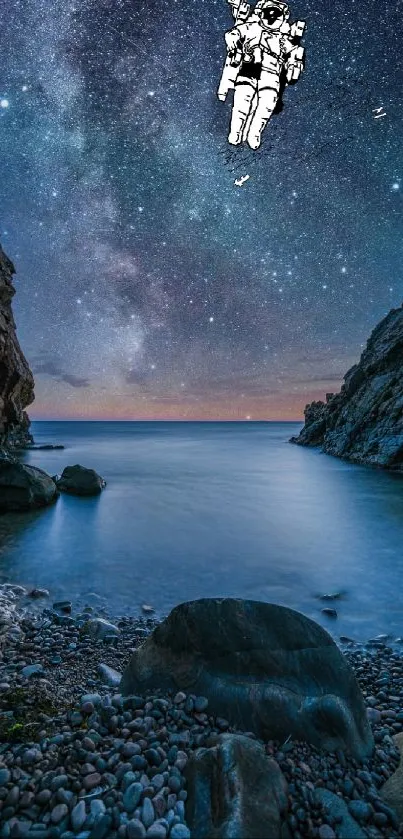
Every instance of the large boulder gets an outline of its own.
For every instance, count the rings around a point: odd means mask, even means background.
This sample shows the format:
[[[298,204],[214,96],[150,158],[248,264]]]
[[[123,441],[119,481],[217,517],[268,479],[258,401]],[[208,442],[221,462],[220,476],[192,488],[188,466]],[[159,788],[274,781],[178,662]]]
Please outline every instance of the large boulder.
[[[372,754],[374,744],[361,692],[351,668],[328,633],[316,623],[298,612],[281,606],[250,600],[213,598],[198,600],[178,605],[134,653],[123,675],[120,689],[123,695],[145,692],[150,689],[183,690],[208,697],[211,713],[224,717],[236,728],[253,732],[264,739],[286,739],[290,734],[293,739],[305,740],[327,751],[343,750],[362,761]]]
[[[99,494],[106,485],[105,480],[97,474],[95,470],[84,467],[78,464],[65,467],[61,476],[56,476],[56,483],[59,490],[66,493],[82,496],[90,496]]]
[[[262,745],[243,735],[224,734],[218,737],[215,745],[210,748],[201,748],[192,754],[185,769],[187,782],[186,819],[192,834],[199,839],[233,839],[238,836],[244,839],[272,839],[280,836],[282,817],[287,808],[287,784],[277,763],[272,759],[268,758]]]
[[[55,483],[47,473],[37,467],[25,465],[10,457],[0,457],[0,511],[4,512],[11,511],[24,511],[46,506],[54,502],[60,494]]]
[[[358,363],[346,373],[340,393],[326,395],[326,402],[313,402],[305,407],[305,424],[298,437],[292,437],[291,442],[307,446],[321,446],[325,452],[354,462],[376,466],[403,473],[403,306],[397,309],[392,309],[373,331]]]

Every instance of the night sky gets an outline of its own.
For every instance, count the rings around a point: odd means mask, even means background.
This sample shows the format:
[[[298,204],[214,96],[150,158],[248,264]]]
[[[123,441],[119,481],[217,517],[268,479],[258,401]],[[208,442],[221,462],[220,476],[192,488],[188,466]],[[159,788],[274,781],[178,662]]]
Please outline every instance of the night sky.
[[[30,418],[137,419],[300,419],[306,402],[339,388],[344,372],[357,360],[373,326],[393,307],[402,304],[403,88],[403,1],[301,0],[291,4],[291,20],[306,19],[306,69],[297,85],[286,89],[284,110],[267,125],[261,150],[238,149],[231,163],[227,138],[231,102],[221,103],[215,96],[225,55],[224,33],[234,24],[225,0],[0,0],[0,33],[0,242],[16,266],[14,309],[19,339],[36,379],[36,400],[30,410]],[[235,177],[250,174],[242,188],[234,185]],[[382,106],[387,116],[376,118],[375,109]]]

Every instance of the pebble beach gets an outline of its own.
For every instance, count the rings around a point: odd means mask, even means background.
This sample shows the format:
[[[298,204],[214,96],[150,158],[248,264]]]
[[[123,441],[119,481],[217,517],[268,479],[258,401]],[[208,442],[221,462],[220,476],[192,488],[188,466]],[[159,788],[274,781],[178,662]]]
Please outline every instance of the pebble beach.
[[[123,698],[119,693],[119,677],[137,646],[141,644],[157,623],[149,614],[138,617],[109,616],[95,596],[79,613],[69,601],[54,603],[45,591],[30,597],[20,586],[0,586],[2,621],[0,629],[0,835],[1,839],[31,837],[38,839],[142,839],[188,839],[192,836],[184,817],[187,794],[184,770],[192,750],[211,743],[217,734],[234,731],[225,719],[210,716],[207,698],[179,692]],[[365,699],[376,745],[372,759],[360,765],[343,753],[325,754],[302,742],[265,742],[266,753],[276,760],[288,783],[288,813],[281,839],[335,839],[339,837],[403,837],[395,812],[380,797],[380,788],[398,767],[400,756],[392,737],[403,731],[403,650],[384,637],[362,645],[346,639],[339,645],[354,670]]]

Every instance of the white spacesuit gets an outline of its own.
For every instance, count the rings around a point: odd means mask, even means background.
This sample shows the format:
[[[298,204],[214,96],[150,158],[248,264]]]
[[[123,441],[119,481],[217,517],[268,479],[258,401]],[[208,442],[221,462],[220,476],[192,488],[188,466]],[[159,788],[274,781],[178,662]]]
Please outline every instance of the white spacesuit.
[[[236,26],[225,35],[228,54],[217,95],[219,99],[225,100],[229,89],[234,88],[234,98],[228,142],[235,146],[246,140],[252,149],[259,149],[263,130],[278,104],[280,95],[286,84],[292,84],[297,81],[303,69],[304,48],[298,45],[305,29],[305,22],[299,21],[290,25],[288,21],[290,15],[288,5],[280,0],[259,0],[253,11],[247,3],[229,0],[233,10]]]

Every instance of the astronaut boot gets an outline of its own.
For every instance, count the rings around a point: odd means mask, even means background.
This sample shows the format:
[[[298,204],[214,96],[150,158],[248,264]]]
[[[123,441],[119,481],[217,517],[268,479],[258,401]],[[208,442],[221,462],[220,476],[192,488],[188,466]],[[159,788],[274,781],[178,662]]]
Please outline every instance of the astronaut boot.
[[[263,132],[276,107],[278,96],[278,91],[271,89],[262,89],[258,95],[258,103],[254,114],[250,124],[247,136],[247,141],[250,148],[256,150],[260,147]]]
[[[230,130],[228,138],[228,142],[233,145],[238,145],[242,143],[244,130],[251,106],[255,93],[254,87],[249,84],[238,84],[235,88]]]

